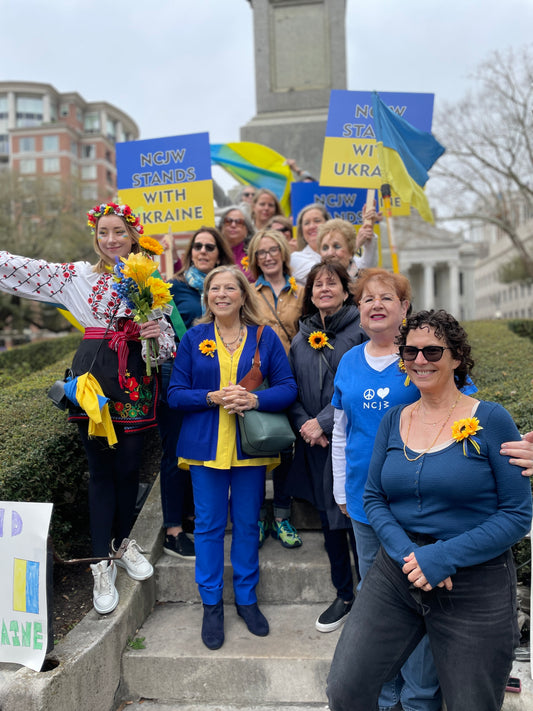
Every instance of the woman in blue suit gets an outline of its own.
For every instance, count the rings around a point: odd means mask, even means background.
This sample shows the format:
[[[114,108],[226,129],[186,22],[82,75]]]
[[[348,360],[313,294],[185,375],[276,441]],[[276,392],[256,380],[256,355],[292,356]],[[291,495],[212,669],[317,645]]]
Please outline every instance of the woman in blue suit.
[[[268,622],[258,607],[255,589],[259,579],[257,522],[262,501],[265,472],[277,466],[280,457],[250,457],[242,451],[236,418],[252,408],[276,413],[288,407],[296,398],[296,387],[283,346],[273,330],[265,326],[259,341],[260,367],[263,378],[268,379],[268,388],[254,394],[238,384],[251,368],[257,345],[258,325],[261,319],[253,290],[242,273],[234,266],[221,266],[210,272],[205,281],[204,292],[206,311],[199,324],[186,333],[179,346],[168,392],[169,405],[183,411],[184,417],[177,448],[179,466],[191,470],[196,513],[195,525],[196,579],[204,607],[202,639],[209,649],[218,649],[224,641],[223,581],[224,559],[224,541],[229,497],[232,526],[231,557],[236,608],[253,635],[266,636],[269,631]]]

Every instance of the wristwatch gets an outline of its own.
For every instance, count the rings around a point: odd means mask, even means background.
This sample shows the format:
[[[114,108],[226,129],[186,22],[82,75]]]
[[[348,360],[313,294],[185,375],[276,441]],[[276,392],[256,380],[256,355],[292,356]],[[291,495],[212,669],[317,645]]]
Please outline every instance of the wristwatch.
[[[209,407],[215,407],[216,405],[216,404],[212,399],[208,393],[206,396],[206,402]]]

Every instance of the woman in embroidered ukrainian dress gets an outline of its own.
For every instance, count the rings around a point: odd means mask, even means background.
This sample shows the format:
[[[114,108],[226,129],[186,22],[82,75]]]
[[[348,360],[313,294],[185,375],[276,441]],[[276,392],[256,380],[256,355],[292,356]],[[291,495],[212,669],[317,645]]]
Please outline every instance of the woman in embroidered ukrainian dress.
[[[94,266],[86,262],[53,263],[0,252],[0,290],[14,295],[54,304],[67,309],[85,329],[84,338],[75,355],[72,366],[73,375],[78,376],[90,371],[109,400],[109,410],[118,441],[112,448],[103,437],[89,437],[88,415],[80,408],[71,407],[69,420],[77,423],[89,463],[89,503],[92,546],[94,557],[108,557],[113,536],[117,547],[129,534],[133,523],[138,486],[139,467],[145,430],[155,426],[155,406],[157,398],[156,378],[146,375],[146,338],[156,338],[159,344],[159,360],[163,361],[170,356],[174,348],[173,332],[164,318],[137,325],[134,321],[132,310],[120,299],[113,273],[116,260],[140,251],[139,240],[143,230],[139,220],[127,205],[100,204],[88,213],[89,224],[94,233],[94,247],[100,261]],[[116,568],[112,560],[91,565],[94,578],[93,604],[100,614],[110,613],[118,603],[118,593],[115,586]],[[134,540],[130,542],[120,563],[135,580],[149,579],[153,572],[152,566],[140,552]]]

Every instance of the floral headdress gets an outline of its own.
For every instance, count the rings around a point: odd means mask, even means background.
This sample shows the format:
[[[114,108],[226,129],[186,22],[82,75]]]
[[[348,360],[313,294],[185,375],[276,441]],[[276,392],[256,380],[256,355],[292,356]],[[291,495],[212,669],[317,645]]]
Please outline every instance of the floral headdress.
[[[88,221],[87,224],[91,229],[91,233],[94,234],[96,227],[97,220],[101,217],[110,214],[114,214],[124,219],[141,235],[143,234],[144,230],[139,217],[133,213],[132,209],[127,205],[119,205],[115,203],[109,202],[94,206],[87,214]]]

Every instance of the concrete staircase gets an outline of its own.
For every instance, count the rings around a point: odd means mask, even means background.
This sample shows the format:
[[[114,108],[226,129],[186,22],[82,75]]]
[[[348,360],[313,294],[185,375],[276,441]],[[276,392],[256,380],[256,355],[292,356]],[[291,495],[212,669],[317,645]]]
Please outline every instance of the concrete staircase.
[[[303,506],[293,516],[304,542],[300,549],[288,550],[269,536],[260,552],[261,577],[257,591],[260,606],[270,623],[270,634],[264,638],[252,636],[235,611],[229,558],[230,532],[226,535],[225,566],[225,642],[221,649],[211,652],[202,643],[200,633],[203,610],[194,580],[194,562],[163,555],[156,564],[156,607],[135,636],[144,638],[144,649],[125,648],[122,660],[121,700],[137,702],[126,708],[148,711],[272,711],[282,709],[315,710],[328,708],[325,693],[326,679],[339,632],[323,634],[316,630],[314,624],[317,617],[335,598],[321,532],[316,530],[302,530],[302,526],[315,526],[318,522]]]

